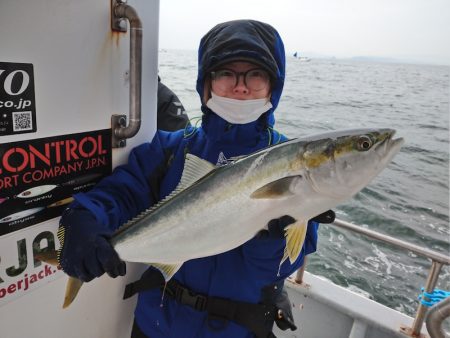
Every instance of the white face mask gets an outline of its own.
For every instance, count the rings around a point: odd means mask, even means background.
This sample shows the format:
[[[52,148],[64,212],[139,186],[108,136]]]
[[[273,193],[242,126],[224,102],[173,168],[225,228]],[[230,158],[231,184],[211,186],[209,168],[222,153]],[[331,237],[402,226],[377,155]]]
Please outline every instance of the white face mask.
[[[207,107],[228,122],[232,124],[246,124],[255,121],[264,113],[273,107],[271,103],[267,98],[247,100],[237,100],[218,96],[212,92],[211,93],[212,97],[206,103]]]

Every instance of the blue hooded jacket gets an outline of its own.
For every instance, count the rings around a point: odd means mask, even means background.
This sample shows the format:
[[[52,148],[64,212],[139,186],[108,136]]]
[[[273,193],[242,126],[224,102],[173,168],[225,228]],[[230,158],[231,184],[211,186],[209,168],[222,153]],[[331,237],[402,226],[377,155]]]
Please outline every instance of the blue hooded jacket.
[[[199,46],[197,90],[201,98],[203,115],[201,128],[191,127],[173,133],[158,131],[151,142],[136,147],[130,154],[128,164],[115,169],[112,175],[104,179],[91,192],[76,195],[73,207],[89,209],[96,217],[97,221],[111,233],[126,221],[160,200],[174,190],[180,180],[184,164],[185,154],[189,152],[214,164],[219,163],[221,159],[245,155],[287,139],[272,129],[275,121],[273,113],[278,104],[284,83],[285,69],[285,55],[282,40],[274,28],[264,23],[248,20],[240,20],[219,24],[204,36]],[[286,261],[278,272],[285,245],[284,238],[256,237],[237,248],[218,255],[186,261],[173,278],[196,293],[247,302],[258,303],[261,299],[261,290],[265,286],[282,281],[302,265],[304,255],[316,251],[317,223],[310,221],[302,253],[293,265]],[[264,114],[256,121],[241,125],[232,125],[207,108],[204,99],[204,85],[210,71],[223,64],[235,60],[250,60],[267,69],[272,76],[271,101],[273,108]],[[159,289],[140,292],[134,318],[142,332],[152,338],[165,337],[203,338],[210,337],[253,337],[252,333],[242,326],[230,321],[222,330],[213,330],[209,328],[206,314],[179,303],[167,296],[163,297]]]

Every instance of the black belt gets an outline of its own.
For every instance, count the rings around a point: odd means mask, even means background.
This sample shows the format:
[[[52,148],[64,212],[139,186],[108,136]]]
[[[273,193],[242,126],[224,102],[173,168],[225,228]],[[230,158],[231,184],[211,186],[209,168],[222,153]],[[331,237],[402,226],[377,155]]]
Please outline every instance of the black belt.
[[[158,270],[150,269],[143,274],[140,280],[126,286],[124,295],[124,299],[128,298],[139,292],[151,289],[160,288],[169,296],[181,304],[189,306],[198,311],[206,311],[208,315],[208,327],[212,330],[221,330],[225,328],[230,320],[245,327],[254,333],[257,338],[277,338],[272,332],[273,322],[277,314],[277,309],[274,305],[266,304],[257,304],[226,299],[224,298],[208,296],[193,292],[176,281],[172,279],[166,284],[162,275]]]

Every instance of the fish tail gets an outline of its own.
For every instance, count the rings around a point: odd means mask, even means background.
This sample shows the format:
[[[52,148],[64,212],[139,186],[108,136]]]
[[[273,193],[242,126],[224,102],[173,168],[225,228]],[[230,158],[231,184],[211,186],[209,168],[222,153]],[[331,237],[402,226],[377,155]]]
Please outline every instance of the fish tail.
[[[71,304],[76,297],[83,283],[81,280],[70,276],[66,285],[66,290],[64,298],[63,309],[64,309],[71,305]]]
[[[36,259],[45,263],[47,263],[53,266],[59,266],[58,257],[58,252],[55,250],[48,250],[50,251],[46,251],[36,254],[35,257]]]
[[[67,308],[73,301],[76,297],[83,283],[83,281],[73,277],[69,277],[68,281],[66,285],[66,289],[64,298],[63,309]],[[54,250],[50,250],[52,251],[47,251],[40,253],[36,255],[36,259],[43,262],[47,263],[53,266],[59,266],[58,255],[58,251]]]

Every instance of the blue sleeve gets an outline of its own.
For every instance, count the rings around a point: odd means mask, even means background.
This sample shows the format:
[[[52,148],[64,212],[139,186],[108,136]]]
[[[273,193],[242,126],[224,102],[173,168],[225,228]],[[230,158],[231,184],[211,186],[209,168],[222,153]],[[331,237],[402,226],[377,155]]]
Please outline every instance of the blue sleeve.
[[[119,166],[114,170],[112,174],[101,181],[89,192],[75,195],[75,201],[70,208],[84,208],[92,212],[98,221],[113,231],[127,221],[159,200],[159,183],[166,173],[167,160],[172,149],[176,147],[181,133],[170,133],[158,131],[151,143],[145,143],[133,149],[130,154],[127,164]]]
[[[266,279],[268,284],[276,281],[285,279],[303,265],[304,256],[316,251],[318,238],[317,233],[319,224],[313,221],[309,221],[305,241],[298,259],[292,265],[288,259],[280,268],[280,263],[283,256],[286,242],[284,238],[275,238],[268,236],[262,238],[256,237],[245,243],[242,247],[242,252],[248,269],[251,269],[256,276],[261,279]]]
[[[288,139],[286,136],[280,133],[274,129],[271,129],[271,131],[270,135],[271,139],[270,144],[273,145],[281,143],[287,141]]]

